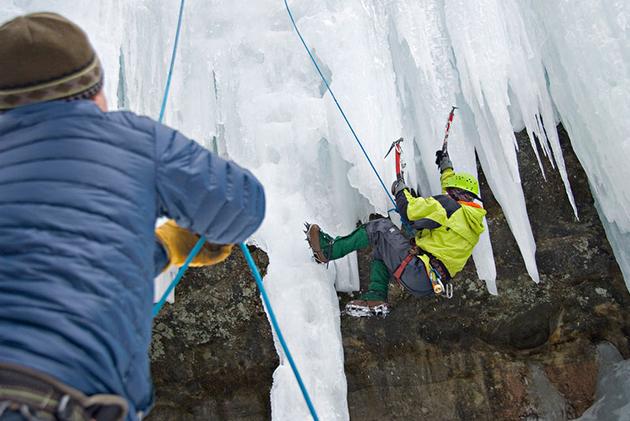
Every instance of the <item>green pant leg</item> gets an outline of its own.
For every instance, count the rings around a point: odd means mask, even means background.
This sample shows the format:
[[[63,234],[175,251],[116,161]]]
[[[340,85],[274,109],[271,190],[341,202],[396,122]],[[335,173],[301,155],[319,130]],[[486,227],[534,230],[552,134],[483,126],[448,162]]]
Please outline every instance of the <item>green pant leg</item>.
[[[367,232],[364,226],[360,226],[348,235],[335,238],[332,242],[332,248],[330,245],[331,240],[327,234],[320,232],[320,244],[322,244],[322,249],[326,256],[331,260],[338,259],[354,251],[367,248],[369,245],[369,241]],[[328,247],[324,246],[329,243]]]
[[[361,299],[372,301],[387,301],[389,280],[391,276],[387,267],[382,260],[374,259],[371,264],[370,273],[370,281],[367,292],[361,295]]]

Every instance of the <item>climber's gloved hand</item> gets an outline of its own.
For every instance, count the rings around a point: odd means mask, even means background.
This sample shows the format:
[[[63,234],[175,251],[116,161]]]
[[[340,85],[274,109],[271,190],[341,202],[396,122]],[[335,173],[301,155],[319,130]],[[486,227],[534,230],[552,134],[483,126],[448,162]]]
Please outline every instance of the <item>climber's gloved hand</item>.
[[[441,173],[448,169],[453,169],[453,165],[451,161],[447,151],[439,150],[437,151],[436,152],[436,160],[435,162],[439,169],[440,173]]]
[[[396,197],[397,194],[407,188],[406,184],[405,183],[404,178],[400,177],[392,184],[391,191],[393,196]]]
[[[173,220],[169,220],[164,224],[157,228],[155,233],[157,238],[166,250],[169,260],[169,265],[182,266],[190,252],[198,241],[200,237],[184,228],[179,227]],[[213,265],[221,262],[227,258],[231,253],[233,246],[232,244],[226,245],[213,244],[206,242],[200,251],[191,262],[190,266],[197,267]]]

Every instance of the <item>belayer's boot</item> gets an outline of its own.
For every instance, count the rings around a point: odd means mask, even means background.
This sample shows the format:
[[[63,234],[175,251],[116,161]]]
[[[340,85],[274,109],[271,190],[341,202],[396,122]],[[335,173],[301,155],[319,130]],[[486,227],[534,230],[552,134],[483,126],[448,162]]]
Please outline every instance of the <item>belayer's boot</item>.
[[[333,237],[322,231],[320,227],[316,224],[305,223],[307,239],[312,250],[315,260],[319,263],[327,263],[331,260],[336,260],[354,251],[369,247],[369,241],[367,232],[364,226],[360,226],[347,236],[333,238]]]
[[[346,304],[345,311],[346,314],[353,317],[369,317],[376,316],[384,318],[389,314],[390,309],[387,303],[388,289],[390,274],[388,269],[382,260],[376,259],[372,261],[370,275],[370,283],[367,292],[363,294],[356,300],[351,301]]]

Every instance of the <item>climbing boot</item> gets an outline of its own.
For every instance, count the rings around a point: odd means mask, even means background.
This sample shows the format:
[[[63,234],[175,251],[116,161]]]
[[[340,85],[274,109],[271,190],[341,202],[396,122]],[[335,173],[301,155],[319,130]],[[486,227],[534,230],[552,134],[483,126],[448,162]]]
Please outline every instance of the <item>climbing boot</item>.
[[[311,248],[312,248],[315,259],[318,263],[327,263],[331,260],[335,260],[341,258],[354,251],[364,249],[369,246],[369,240],[367,232],[364,225],[358,227],[351,233],[343,237],[339,236],[334,238],[322,231],[318,225],[314,224],[305,223],[307,239]]]
[[[328,263],[330,260],[330,254],[334,240],[331,236],[323,232],[317,224],[313,224],[305,223],[306,230],[305,231],[309,245],[312,250],[314,258],[317,263]]]
[[[346,304],[345,311],[346,314],[353,317],[370,317],[374,316],[384,318],[390,313],[390,309],[387,303],[383,301],[377,300],[373,301],[360,299],[351,301]]]

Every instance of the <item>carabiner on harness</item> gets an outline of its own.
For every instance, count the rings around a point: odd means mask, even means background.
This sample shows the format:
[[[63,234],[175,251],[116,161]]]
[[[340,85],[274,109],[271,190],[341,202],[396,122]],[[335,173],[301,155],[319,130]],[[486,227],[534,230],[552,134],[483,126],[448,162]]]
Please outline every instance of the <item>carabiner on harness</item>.
[[[432,285],[433,290],[436,295],[441,295],[450,300],[453,296],[453,286],[449,281],[445,286],[439,274],[435,268],[431,267],[431,269],[429,273],[429,277]]]

